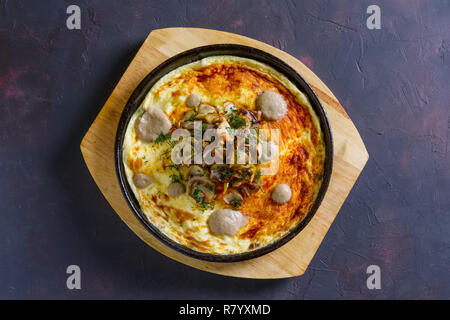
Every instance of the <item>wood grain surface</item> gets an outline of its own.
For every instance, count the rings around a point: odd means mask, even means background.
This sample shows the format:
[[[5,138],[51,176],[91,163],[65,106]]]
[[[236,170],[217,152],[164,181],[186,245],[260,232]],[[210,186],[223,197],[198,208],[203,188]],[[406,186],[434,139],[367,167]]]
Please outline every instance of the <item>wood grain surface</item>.
[[[290,55],[267,44],[239,35],[212,30],[193,28],[171,28],[154,30],[145,41],[83,139],[81,145],[81,151],[91,174],[101,191],[113,208],[122,219],[142,240],[161,253],[177,261],[205,271],[230,276],[249,278],[283,278],[301,275],[305,271],[368,159],[368,154],[358,132],[350,119],[334,95],[318,77],[302,63]],[[195,47],[220,43],[235,43],[254,47],[270,53],[283,60],[298,72],[312,87],[321,101],[329,118],[334,140],[334,166],[329,188],[320,207],[314,217],[301,233],[282,247],[264,256],[251,260],[234,263],[213,263],[190,258],[167,247],[151,235],[140,223],[129,208],[120,189],[116,175],[114,163],[114,143],[117,126],[124,106],[135,88],[151,70],[170,57],[181,52]]]

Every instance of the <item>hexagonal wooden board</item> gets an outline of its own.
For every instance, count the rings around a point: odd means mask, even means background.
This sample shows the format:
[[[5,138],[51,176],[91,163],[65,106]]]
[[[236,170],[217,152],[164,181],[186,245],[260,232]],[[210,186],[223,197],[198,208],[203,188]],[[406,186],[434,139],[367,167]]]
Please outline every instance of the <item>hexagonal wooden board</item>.
[[[150,33],[85,136],[81,144],[81,151],[92,176],[109,203],[126,224],[145,242],[159,252],[177,261],[202,270],[223,275],[248,278],[284,278],[300,275],[304,273],[342,205],[368,159],[368,154],[356,128],[334,95],[316,75],[297,59],[282,51],[264,43],[239,35],[219,31],[193,28],[170,28],[156,30]],[[264,256],[247,261],[232,263],[216,263],[203,261],[188,257],[164,245],[150,234],[140,223],[128,207],[117,180],[114,163],[114,143],[116,130],[122,110],[133,91],[148,73],[165,60],[181,52],[195,47],[222,43],[232,43],[250,46],[266,51],[283,60],[297,71],[312,87],[321,101],[329,118],[334,140],[334,157],[333,172],[328,190],[320,207],[314,217],[302,232],[282,247]]]

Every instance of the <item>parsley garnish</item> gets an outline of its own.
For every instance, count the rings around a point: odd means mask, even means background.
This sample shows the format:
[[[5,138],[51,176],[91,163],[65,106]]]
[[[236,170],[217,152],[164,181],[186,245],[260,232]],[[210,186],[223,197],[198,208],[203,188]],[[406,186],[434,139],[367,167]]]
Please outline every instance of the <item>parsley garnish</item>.
[[[199,196],[200,191],[199,189],[195,189],[193,193],[193,196],[196,202],[198,203],[202,203],[203,201],[203,200],[200,196],[200,194]]]
[[[224,182],[234,174],[234,172],[225,167],[223,167],[219,172],[219,178],[221,182]]]
[[[209,202],[205,202],[201,195],[200,196],[201,190],[197,189],[195,189],[193,193],[193,197],[196,202],[198,203],[203,211],[208,209],[212,209],[214,207],[214,203],[213,201]]]
[[[231,127],[235,128],[235,129],[246,125],[245,119],[235,116],[237,117],[233,117],[230,124],[231,126]]]
[[[262,192],[265,193],[265,192],[262,187],[261,184],[260,179],[262,175],[260,171],[257,171],[255,175],[256,183],[259,187]]]
[[[198,115],[198,111],[194,108],[193,112],[192,113],[188,119],[185,120],[187,121],[194,121],[197,115]]]
[[[174,146],[174,142],[171,139],[171,134],[167,134],[161,133],[160,134],[155,141],[155,143],[160,144],[163,142],[167,142],[169,145],[169,146],[173,147]]]
[[[235,129],[246,125],[245,119],[241,117],[238,116],[236,106],[234,106],[236,105],[232,106],[227,114],[229,117],[231,127]]]
[[[232,199],[230,203],[233,207],[234,210],[237,210],[242,204],[242,200],[238,199]]]
[[[173,183],[182,182],[184,180],[181,174],[182,173],[177,173],[179,174],[174,174],[170,175],[172,182]]]
[[[178,166],[174,164],[171,164],[167,166],[168,168],[175,169],[178,171],[180,170],[179,166]]]

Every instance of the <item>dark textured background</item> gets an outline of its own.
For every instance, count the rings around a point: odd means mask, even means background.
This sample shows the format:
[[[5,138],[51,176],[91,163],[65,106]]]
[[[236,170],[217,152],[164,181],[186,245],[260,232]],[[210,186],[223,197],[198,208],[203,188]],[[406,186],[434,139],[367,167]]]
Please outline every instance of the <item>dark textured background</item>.
[[[450,298],[450,0],[399,1],[135,1],[38,1],[0,0],[0,298],[252,298],[256,299],[351,298]],[[79,148],[81,139],[146,36],[153,29],[176,26],[204,27],[238,33],[266,42],[288,52],[308,65],[331,89],[345,108],[361,134],[371,158],[305,274],[294,279],[261,281],[229,278],[205,273],[177,263],[154,251],[135,236],[113,211],[95,185],[82,159]],[[82,9],[82,31],[69,31],[65,26],[67,5],[76,3]],[[82,271],[82,290],[66,290],[66,266],[78,264]],[[366,267],[372,264],[380,265],[382,274],[382,289],[371,291],[366,288]],[[382,30],[366,29],[367,6],[376,3],[382,8]]]

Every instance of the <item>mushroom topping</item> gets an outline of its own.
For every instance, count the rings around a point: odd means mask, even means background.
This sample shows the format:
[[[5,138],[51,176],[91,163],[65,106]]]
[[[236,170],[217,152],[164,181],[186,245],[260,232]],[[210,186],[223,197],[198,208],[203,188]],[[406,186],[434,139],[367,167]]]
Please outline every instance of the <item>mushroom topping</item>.
[[[258,115],[252,112],[253,111],[244,110],[243,115],[244,113],[244,116],[250,120],[252,124],[255,124],[259,122],[259,120],[257,116]]]
[[[216,164],[211,167],[211,179],[223,182],[227,181],[233,174],[234,173],[227,165],[223,164]]]
[[[284,204],[291,200],[292,194],[291,190],[289,186],[285,184],[278,184],[273,190],[271,196],[272,200],[279,204]]]
[[[248,218],[243,216],[241,212],[229,209],[221,209],[216,211],[211,214],[208,220],[208,224],[211,232],[217,235],[223,235],[234,236],[238,232],[240,228],[247,224]]]
[[[199,108],[199,114],[206,115],[206,114],[215,113],[216,111],[214,107],[210,105],[206,104],[201,104]]]
[[[221,118],[215,113],[210,113],[205,116],[205,120],[210,124],[217,123],[221,121]]]
[[[206,177],[202,176],[195,176],[189,180],[187,186],[187,190],[190,195],[198,202],[208,202],[212,200],[216,196],[215,189],[215,184],[211,180]]]
[[[186,190],[185,185],[179,182],[173,182],[175,183],[171,183],[168,187],[168,195],[172,197],[177,197],[185,193]]]
[[[182,127],[189,130],[193,130],[194,128],[194,121],[196,116],[196,112],[192,110],[188,110],[183,117],[182,121],[181,126]]]
[[[190,94],[192,95],[189,95],[186,101],[186,105],[189,107],[195,107],[199,106],[201,102],[201,98],[198,94],[194,93]]]
[[[204,175],[205,172],[200,166],[194,165],[189,168],[189,169],[186,176],[187,180],[189,180],[193,177],[196,176],[200,176]]]
[[[231,204],[232,205],[236,208],[240,206],[241,205],[243,201],[243,197],[238,192],[234,191],[232,191],[232,192],[224,196],[224,200],[227,204]]]
[[[228,114],[232,112],[235,107],[234,103],[230,102],[226,102],[224,103],[225,113],[227,113]]]
[[[182,128],[189,130],[194,130],[195,124],[194,126],[194,121],[186,121],[188,122],[183,122],[181,125]]]
[[[182,128],[189,130],[194,130],[194,121],[185,121],[187,122],[183,122],[181,125]]]
[[[273,160],[277,155],[278,154],[279,146],[274,143],[270,141],[268,142],[263,142],[261,146],[261,151],[259,155],[259,162],[262,163],[266,163]]]
[[[287,111],[287,106],[286,102],[281,95],[275,92],[271,91],[263,91],[256,99],[256,106],[261,110],[264,117],[268,120],[280,120],[286,115]]]
[[[147,142],[152,142],[156,140],[160,134],[167,134],[170,130],[172,126],[169,118],[165,115],[163,111],[155,107],[147,111],[135,121],[135,130],[137,135],[142,141]]]
[[[183,117],[182,121],[185,122],[189,121],[193,121],[195,120],[196,112],[192,110],[190,110],[186,112]]]
[[[213,124],[207,123],[204,125],[202,123],[202,129],[205,131],[209,129],[214,129],[215,127]]]
[[[140,189],[146,188],[146,187],[150,185],[153,181],[150,177],[143,173],[137,173],[133,178],[133,182],[136,187]]]
[[[241,194],[245,196],[249,196],[253,193],[256,193],[260,188],[258,184],[254,183],[245,183],[239,187],[239,192],[241,192]]]

